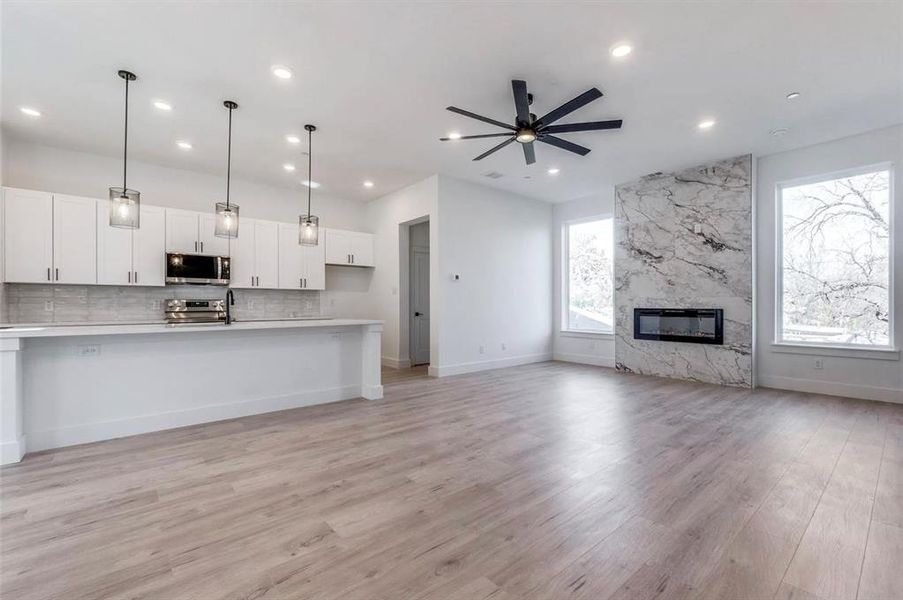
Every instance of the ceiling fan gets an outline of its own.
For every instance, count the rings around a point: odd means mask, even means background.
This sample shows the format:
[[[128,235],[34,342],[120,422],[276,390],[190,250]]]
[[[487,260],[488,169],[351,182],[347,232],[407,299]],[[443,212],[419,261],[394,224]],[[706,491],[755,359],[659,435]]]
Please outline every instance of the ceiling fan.
[[[461,139],[477,139],[497,137],[509,138],[473,159],[479,161],[515,141],[522,144],[525,160],[528,165],[536,162],[533,142],[538,141],[584,156],[589,153],[590,149],[563,139],[552,134],[615,129],[622,127],[622,120],[613,120],[553,125],[555,122],[591,102],[603,96],[602,92],[594,87],[539,118],[531,112],[529,108],[533,101],[533,95],[527,92],[526,82],[522,80],[512,80],[512,87],[516,112],[514,125],[509,124],[452,106],[447,107],[447,110],[503,128],[510,131],[503,133],[496,133],[440,138],[440,142]]]

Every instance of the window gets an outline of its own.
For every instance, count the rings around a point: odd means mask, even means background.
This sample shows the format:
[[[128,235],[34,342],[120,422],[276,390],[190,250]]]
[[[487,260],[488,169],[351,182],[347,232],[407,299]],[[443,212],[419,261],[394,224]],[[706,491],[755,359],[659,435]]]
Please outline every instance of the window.
[[[777,338],[779,342],[825,345],[868,346],[889,346],[891,342],[891,214],[892,173],[889,167],[877,168],[873,167],[830,177],[781,185],[778,189],[779,228],[778,253],[781,262],[778,270],[777,301]]]
[[[613,218],[604,218],[566,224],[563,231],[564,263],[565,278],[563,287],[564,297],[563,305],[566,309],[563,314],[564,330],[598,333],[612,333],[614,319],[613,296]]]

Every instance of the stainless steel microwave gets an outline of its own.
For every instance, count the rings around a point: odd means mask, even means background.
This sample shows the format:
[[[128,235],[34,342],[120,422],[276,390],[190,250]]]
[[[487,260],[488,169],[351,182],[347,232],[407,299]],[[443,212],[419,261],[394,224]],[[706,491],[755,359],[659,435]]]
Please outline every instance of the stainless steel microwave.
[[[230,257],[174,253],[166,253],[166,283],[179,284],[229,285],[230,277]]]

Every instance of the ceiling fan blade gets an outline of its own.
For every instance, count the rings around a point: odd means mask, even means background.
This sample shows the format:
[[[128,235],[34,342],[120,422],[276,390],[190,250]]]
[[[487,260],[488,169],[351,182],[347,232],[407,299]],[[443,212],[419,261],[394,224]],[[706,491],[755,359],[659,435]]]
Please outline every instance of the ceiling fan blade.
[[[555,136],[547,135],[538,138],[538,141],[549,144],[568,151],[584,156],[590,152],[590,149],[557,137]]]
[[[618,120],[614,120],[591,122],[567,124],[555,125],[548,126],[541,129],[542,132],[553,133],[563,133],[589,131],[616,129],[622,128],[622,120]]]
[[[522,144],[526,163],[528,165],[534,164],[536,162],[535,153],[533,142]]]
[[[517,116],[518,123],[530,124],[530,115],[529,102],[526,82],[522,80],[512,80],[512,87]]]
[[[513,136],[508,139],[473,159],[473,161],[479,161],[502,148],[515,141],[515,139]]]
[[[537,126],[549,125],[570,113],[595,100],[603,96],[602,92],[596,88],[592,88],[578,96],[546,114],[537,121]]]
[[[516,131],[515,127],[511,125],[486,117],[455,107],[449,106],[447,110],[478,120],[500,127],[511,130]]]
[[[476,139],[496,137],[511,136],[511,133],[496,133],[492,134],[481,134],[477,135],[463,136],[455,138],[451,138],[447,137],[439,138],[441,142],[442,141],[453,141],[469,139]]]

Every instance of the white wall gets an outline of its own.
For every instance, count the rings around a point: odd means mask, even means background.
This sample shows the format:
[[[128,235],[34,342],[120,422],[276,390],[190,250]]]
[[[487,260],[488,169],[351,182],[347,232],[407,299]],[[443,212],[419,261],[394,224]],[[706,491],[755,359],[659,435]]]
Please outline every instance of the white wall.
[[[897,356],[894,360],[880,360],[861,352],[861,358],[852,358],[829,352],[823,357],[824,369],[814,369],[815,353],[809,349],[805,354],[776,352],[773,346],[775,327],[775,237],[776,228],[775,191],[779,182],[889,161],[895,164],[895,193],[893,201],[895,248],[895,316],[894,339],[898,348],[903,342],[903,126],[897,126],[812,146],[758,158],[756,211],[757,229],[757,376],[758,385],[888,401],[903,402],[903,366]]]
[[[595,217],[614,217],[614,187],[607,187],[592,196],[554,205],[552,230],[553,242],[553,357],[558,360],[613,367],[615,362],[614,334],[563,333],[563,321],[562,293],[564,277],[563,268],[563,246],[562,229],[566,222]]]
[[[552,288],[551,204],[446,177],[439,176],[439,223],[432,223],[431,231],[438,231],[439,262],[431,283],[438,279],[438,285],[431,287],[433,315],[441,314],[439,356],[434,361],[430,371],[440,376],[551,359],[552,344],[551,309]]]
[[[382,339],[382,355],[384,364],[392,367],[408,366],[408,321],[407,317],[408,293],[406,281],[408,254],[408,228],[403,224],[427,218],[430,222],[430,284],[432,293],[430,304],[431,319],[430,336],[432,361],[438,361],[438,324],[442,317],[437,302],[438,245],[438,176],[433,176],[411,186],[374,200],[367,205],[368,225],[376,239],[375,266],[369,288],[368,303],[369,317],[385,321]]]

